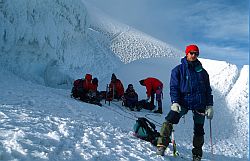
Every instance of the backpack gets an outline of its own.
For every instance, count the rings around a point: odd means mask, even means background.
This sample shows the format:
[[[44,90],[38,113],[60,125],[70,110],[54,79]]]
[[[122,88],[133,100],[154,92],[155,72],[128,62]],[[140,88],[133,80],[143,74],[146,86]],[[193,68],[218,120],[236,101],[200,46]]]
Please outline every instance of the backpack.
[[[155,105],[151,106],[153,105],[149,103],[151,102],[147,102],[146,100],[140,100],[139,102],[138,100],[137,106],[138,108],[143,109],[151,110],[155,109],[156,106]]]
[[[80,98],[80,100],[82,100],[84,102],[97,105],[101,106],[103,105],[99,102],[101,101],[100,94],[98,91],[94,91],[90,90],[91,91],[87,92],[85,97]]]
[[[135,124],[133,128],[134,132],[134,135],[139,138],[146,141],[150,142],[154,145],[156,146],[157,144],[157,140],[160,135],[155,128],[156,128],[154,124],[147,119],[143,117],[141,117],[137,119]]]
[[[80,97],[79,93],[79,89],[83,88],[83,79],[78,79],[74,81],[73,86],[71,92],[72,94],[71,95],[75,98],[76,98]]]

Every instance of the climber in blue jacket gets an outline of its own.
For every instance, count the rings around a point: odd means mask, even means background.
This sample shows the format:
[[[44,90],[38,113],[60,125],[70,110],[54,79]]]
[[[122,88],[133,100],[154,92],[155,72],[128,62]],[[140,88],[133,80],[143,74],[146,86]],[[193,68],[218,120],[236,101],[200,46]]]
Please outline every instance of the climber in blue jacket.
[[[181,64],[176,66],[171,72],[170,87],[170,94],[172,106],[170,111],[165,119],[166,119],[162,126],[160,133],[160,137],[158,138],[157,147],[158,147],[157,154],[163,155],[166,148],[170,142],[170,136],[172,132],[173,124],[178,124],[180,118],[184,115],[190,110],[193,112],[194,127],[193,146],[192,152],[193,156],[193,160],[197,161],[201,160],[202,156],[202,147],[204,143],[204,129],[205,115],[209,119],[213,119],[213,99],[212,90],[210,86],[209,76],[206,70],[202,66],[201,62],[197,58],[199,55],[199,50],[198,46],[194,45],[187,46],[185,51],[186,55],[185,57],[181,59]]]

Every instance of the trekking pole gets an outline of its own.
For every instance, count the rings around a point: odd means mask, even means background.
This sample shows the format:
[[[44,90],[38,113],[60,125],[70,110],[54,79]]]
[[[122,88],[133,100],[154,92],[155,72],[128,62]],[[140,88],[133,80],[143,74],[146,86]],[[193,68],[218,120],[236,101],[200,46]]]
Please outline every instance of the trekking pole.
[[[210,137],[211,149],[212,159],[213,157],[213,149],[212,136],[212,130],[211,119],[209,119],[210,133]]]
[[[108,97],[109,107],[110,105],[111,99],[109,98]],[[109,87],[108,91],[109,89],[109,94],[111,91],[110,87],[111,88],[109,85],[108,89]]]
[[[158,101],[156,101],[156,106],[158,111]],[[154,105],[154,104],[153,103],[153,105]]]
[[[177,148],[174,136],[174,127],[173,127],[171,135],[172,135],[171,138],[172,138],[173,152],[173,156],[175,157],[179,155],[177,151]]]

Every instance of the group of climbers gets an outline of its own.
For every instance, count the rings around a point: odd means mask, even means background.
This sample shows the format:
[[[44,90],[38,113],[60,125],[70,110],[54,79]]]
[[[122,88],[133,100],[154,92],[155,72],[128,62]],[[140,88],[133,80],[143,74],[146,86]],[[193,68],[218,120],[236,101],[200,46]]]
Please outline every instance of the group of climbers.
[[[129,109],[133,111],[136,108],[138,112],[140,109],[138,98],[138,95],[133,87],[133,85],[131,84],[129,84],[124,94],[124,88],[122,82],[118,79],[117,78],[115,74],[113,73],[111,77],[111,83],[110,81],[107,99],[110,100],[116,99],[118,100],[122,100],[124,105],[124,106],[129,107]],[[154,111],[156,113],[161,113],[162,115],[162,95],[163,83],[159,80],[155,78],[150,77],[139,81],[142,86],[145,86],[147,91],[146,90],[147,97],[146,101],[147,103],[151,97],[150,104],[151,105],[149,106],[154,107],[154,103],[155,93],[156,95],[156,99],[158,103],[158,110]]]
[[[212,90],[210,86],[209,77],[208,73],[202,66],[201,62],[197,59],[199,55],[199,48],[195,45],[188,45],[185,50],[186,56],[181,60],[181,64],[176,66],[171,72],[170,87],[170,94],[172,106],[163,123],[157,140],[157,155],[164,155],[164,153],[171,140],[170,138],[173,128],[173,124],[178,124],[180,118],[190,110],[193,114],[194,127],[193,146],[192,153],[193,157],[193,161],[200,161],[203,154],[202,147],[204,143],[204,127],[205,115],[210,121],[213,117],[213,99]],[[139,102],[143,102],[138,100],[138,95],[134,89],[132,84],[129,84],[125,92],[123,85],[119,79],[112,73],[110,84],[107,87],[104,98],[110,101],[114,99],[122,100],[124,105],[128,107],[132,110],[136,109],[140,110]],[[156,101],[158,105],[158,109],[153,112],[162,114],[163,83],[159,80],[152,77],[140,80],[139,83],[146,88],[147,99],[143,101],[149,104],[149,109],[153,109],[155,96],[156,94]],[[98,82],[97,78],[92,80],[92,76],[90,74],[86,74],[85,79],[81,80],[77,80],[74,82],[74,86],[72,90],[72,96],[76,98],[78,97],[85,102],[91,92],[91,91],[97,93]],[[74,87],[80,84],[79,88]],[[138,126],[140,121],[139,119]]]
[[[82,101],[89,103],[98,104],[96,105],[101,105],[100,103],[100,99],[101,100],[99,91],[97,90],[98,86],[98,80],[97,78],[93,78],[92,80],[92,75],[90,74],[86,74],[84,79],[78,79],[74,81],[73,86],[71,93],[71,96]]]
[[[139,104],[141,103],[138,99],[138,95],[134,88],[132,84],[129,84],[125,92],[124,91],[124,87],[121,81],[117,78],[115,74],[113,73],[111,77],[111,80],[106,91],[99,92],[97,89],[98,85],[98,79],[96,78],[92,79],[92,75],[90,74],[86,74],[84,79],[78,79],[74,81],[74,85],[72,89],[72,96],[81,100],[85,102],[92,103],[96,104],[96,103],[100,104],[101,99],[106,99],[107,101],[111,101],[115,99],[119,101],[123,101],[123,105],[127,107],[131,110],[134,111],[134,109],[140,110],[144,105]],[[150,78],[143,79],[138,82],[142,85],[146,87],[146,91],[147,97],[145,100],[144,104],[149,103],[149,108],[147,109],[155,109],[152,107],[155,107],[154,102],[155,96],[156,94],[156,100],[158,104],[158,110],[157,110],[153,112],[162,114],[162,97],[163,83],[159,80],[155,78],[149,77]]]

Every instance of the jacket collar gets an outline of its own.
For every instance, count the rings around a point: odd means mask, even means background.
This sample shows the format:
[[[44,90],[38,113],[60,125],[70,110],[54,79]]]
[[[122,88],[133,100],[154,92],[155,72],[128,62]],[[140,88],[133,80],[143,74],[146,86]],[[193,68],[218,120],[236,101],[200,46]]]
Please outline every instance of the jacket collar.
[[[201,62],[197,59],[196,61],[192,62],[188,62],[186,58],[186,55],[185,57],[181,59],[181,63],[187,67],[187,68],[191,68],[195,70],[197,72],[201,72],[203,68]]]

